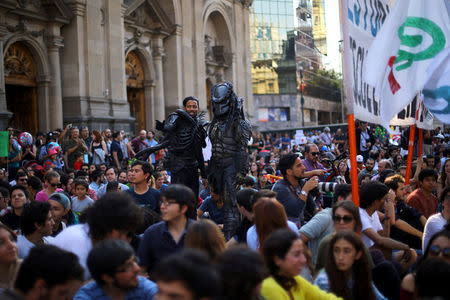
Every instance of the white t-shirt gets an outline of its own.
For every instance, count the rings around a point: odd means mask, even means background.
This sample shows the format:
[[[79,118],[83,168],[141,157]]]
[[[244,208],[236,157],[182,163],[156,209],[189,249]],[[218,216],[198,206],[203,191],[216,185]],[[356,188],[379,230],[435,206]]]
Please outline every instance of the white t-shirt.
[[[86,224],[77,224],[69,227],[58,234],[50,243],[60,248],[73,253],[77,255],[79,262],[85,270],[85,274],[84,279],[87,280],[91,278],[91,275],[87,266],[87,258],[89,253],[92,248],[92,241],[89,235],[89,226]]]
[[[364,235],[364,231],[371,228],[372,229],[376,232],[383,230],[383,228],[379,219],[378,215],[376,211],[370,216],[368,214],[365,209],[359,208],[360,215],[362,226],[362,239],[367,248],[369,248],[375,244],[365,233]]]
[[[31,248],[35,247],[35,244],[34,244],[27,239],[24,235],[19,235],[17,238],[18,256],[21,260],[27,257]],[[47,237],[43,237],[44,244],[50,244],[53,239],[54,238],[49,236]]]
[[[430,240],[434,234],[442,230],[448,221],[442,216],[442,213],[438,213],[429,217],[425,225],[423,233],[422,246],[422,251],[424,252]]]
[[[256,230],[256,226],[254,225],[248,229],[247,234],[247,244],[250,249],[257,250],[259,247],[259,243],[258,236]],[[296,224],[288,220],[288,227],[298,235],[299,235],[299,231]]]

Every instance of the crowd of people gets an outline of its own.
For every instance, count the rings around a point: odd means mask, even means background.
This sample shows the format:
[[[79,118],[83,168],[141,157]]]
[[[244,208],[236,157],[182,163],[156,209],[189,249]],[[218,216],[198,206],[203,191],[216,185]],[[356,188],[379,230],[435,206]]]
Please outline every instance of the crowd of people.
[[[210,181],[199,176],[199,191],[193,191],[184,185],[171,183],[171,174],[164,166],[165,149],[152,153],[146,162],[133,157],[139,152],[158,143],[154,131],[141,130],[135,138],[121,131],[99,130],[67,125],[64,129],[45,133],[39,132],[34,136],[9,128],[9,154],[0,162],[0,299],[344,299],[450,299],[450,291],[446,286],[450,270],[450,134],[439,129],[424,132],[423,156],[414,156],[409,183],[405,182],[407,153],[400,142],[391,141],[383,128],[360,122],[356,129],[359,206],[354,205],[351,186],[348,140],[344,128],[305,131],[305,144],[296,144],[291,133],[254,133],[248,145],[248,173],[236,195],[236,206],[241,217],[232,237],[226,240],[223,233],[225,199],[218,192],[222,188],[212,176]]]

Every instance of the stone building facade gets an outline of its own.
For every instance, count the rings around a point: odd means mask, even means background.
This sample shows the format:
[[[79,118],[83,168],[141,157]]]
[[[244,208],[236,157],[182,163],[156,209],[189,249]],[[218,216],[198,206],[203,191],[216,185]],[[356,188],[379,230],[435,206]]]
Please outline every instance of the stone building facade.
[[[0,6],[0,66],[0,126],[4,128],[8,124],[21,129],[35,132],[39,129],[45,131],[63,126],[64,123],[85,124],[92,128],[105,128],[124,129],[132,132],[141,128],[151,129],[157,119],[162,120],[169,113],[182,105],[182,99],[190,94],[199,97],[201,110],[207,112],[210,89],[215,83],[227,80],[233,83],[237,94],[245,99],[246,109],[252,120],[254,112],[251,81],[249,42],[249,10],[252,0],[1,0]]]

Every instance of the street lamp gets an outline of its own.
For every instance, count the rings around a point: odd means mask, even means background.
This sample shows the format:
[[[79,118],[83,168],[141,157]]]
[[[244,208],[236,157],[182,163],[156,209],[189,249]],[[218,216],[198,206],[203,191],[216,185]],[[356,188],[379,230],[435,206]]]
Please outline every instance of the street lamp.
[[[303,88],[303,67],[301,66],[299,67],[300,83],[300,100],[302,116],[302,127],[304,127],[305,126],[304,121],[304,105]]]

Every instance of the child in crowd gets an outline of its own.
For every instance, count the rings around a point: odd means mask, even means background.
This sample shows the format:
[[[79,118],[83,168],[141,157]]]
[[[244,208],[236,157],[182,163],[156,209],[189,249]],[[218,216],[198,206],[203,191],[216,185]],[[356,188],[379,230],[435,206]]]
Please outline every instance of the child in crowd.
[[[87,181],[80,179],[76,179],[74,182],[75,194],[76,196],[72,198],[72,210],[78,215],[79,215],[88,207],[94,204],[94,200],[93,200],[88,196],[87,195],[88,189],[88,185]]]

